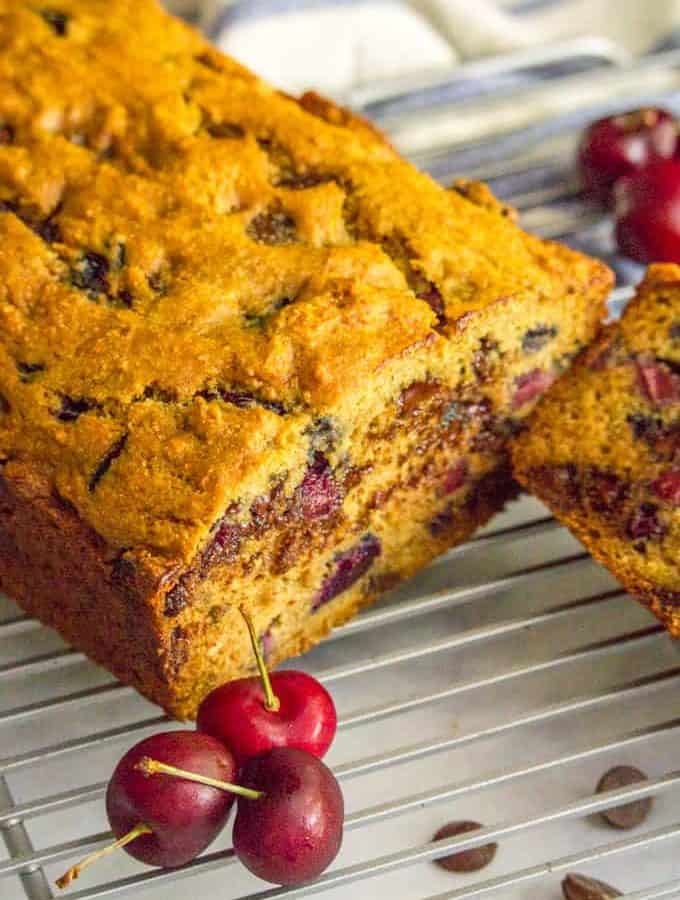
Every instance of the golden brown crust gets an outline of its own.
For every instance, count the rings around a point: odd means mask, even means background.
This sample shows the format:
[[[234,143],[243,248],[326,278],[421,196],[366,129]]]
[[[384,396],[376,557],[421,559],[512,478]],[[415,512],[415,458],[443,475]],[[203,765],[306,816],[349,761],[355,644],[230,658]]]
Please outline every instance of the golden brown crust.
[[[677,548],[680,537],[680,344],[680,267],[671,265],[653,265],[619,323],[609,327],[566,376],[548,394],[530,417],[528,431],[517,439],[513,448],[514,470],[519,481],[548,504],[556,515],[578,536],[594,557],[606,565],[630,592],[639,596],[675,636],[680,636],[680,572],[677,562]]]
[[[447,192],[401,159],[370,124],[313,94],[296,101],[270,88],[149,0],[62,0],[58,12],[24,0],[0,0],[0,446],[6,491],[28,507],[34,483],[36,520],[7,513],[0,524],[8,545],[26,547],[20,563],[8,553],[0,571],[10,593],[118,673],[176,712],[190,710],[211,680],[241,671],[245,643],[234,638],[232,613],[245,596],[261,628],[278,615],[266,598],[276,584],[282,606],[300,606],[286,626],[286,646],[299,647],[320,630],[309,611],[334,560],[370,532],[381,542],[383,564],[408,572],[447,544],[426,539],[422,552],[399,545],[400,516],[385,499],[423,472],[444,472],[464,457],[469,463],[468,489],[499,463],[507,435],[598,326],[612,276],[602,264],[522,233],[480,185]],[[67,529],[76,548],[92,534],[99,558],[88,603],[56,605],[47,574],[61,555],[69,590],[78,594],[67,541],[41,551],[41,533],[65,509],[84,530]],[[437,383],[448,403],[419,430],[401,408],[405,393]],[[438,441],[460,409],[479,409],[478,424],[490,422],[484,461],[468,426],[448,444]],[[140,658],[123,649],[126,603],[139,611]],[[436,493],[422,497],[421,532],[442,504]],[[228,606],[223,623],[211,630],[201,624]],[[394,446],[375,434],[396,421]],[[97,593],[109,609],[95,624]],[[126,570],[125,585],[113,571]]]
[[[369,120],[344,107],[339,106],[327,98],[314,91],[306,91],[297,101],[303,109],[333,125],[349,129],[372,139],[377,139],[393,150],[386,136]]]

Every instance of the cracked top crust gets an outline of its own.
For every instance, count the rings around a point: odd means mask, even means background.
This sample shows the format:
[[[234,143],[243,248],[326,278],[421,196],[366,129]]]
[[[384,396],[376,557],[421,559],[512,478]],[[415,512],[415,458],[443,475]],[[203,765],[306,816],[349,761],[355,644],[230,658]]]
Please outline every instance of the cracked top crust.
[[[434,366],[445,366],[471,314],[508,301],[591,292],[599,300],[609,288],[609,274],[601,264],[523,234],[482,190],[446,191],[402,160],[370,125],[312,94],[299,102],[270,88],[149,0],[0,0],[0,427],[0,458],[6,478],[29,469],[40,474],[116,551],[134,546],[166,560],[188,560],[228,505],[240,496],[257,496],[277,472],[305,469],[310,425],[329,415],[351,432],[358,418]]]

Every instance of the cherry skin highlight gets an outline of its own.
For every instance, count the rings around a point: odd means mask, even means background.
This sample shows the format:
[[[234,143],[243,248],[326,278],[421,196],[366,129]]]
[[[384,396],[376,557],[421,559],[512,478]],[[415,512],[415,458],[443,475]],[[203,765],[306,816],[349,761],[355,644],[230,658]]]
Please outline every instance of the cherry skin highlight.
[[[210,736],[193,731],[176,731],[157,734],[140,742],[128,751],[118,764],[109,783],[106,796],[106,809],[114,836],[121,838],[142,822],[150,829],[150,833],[141,835],[124,848],[131,856],[149,865],[170,868],[181,866],[198,856],[217,836],[223,828],[235,799],[234,795],[217,788],[162,774],[150,776],[137,767],[147,757],[224,782],[234,782],[237,772],[237,766],[233,756],[220,742]]]
[[[200,732],[210,735],[223,743],[233,753],[239,765],[243,765],[248,759],[276,747],[292,747],[303,750],[319,758],[325,755],[336,734],[337,716],[332,697],[319,682],[308,674],[298,671],[281,671],[270,675],[271,687],[278,701],[278,709],[268,709],[262,682],[256,677],[239,679],[219,687],[206,697],[198,710],[197,727]]]
[[[279,885],[296,885],[313,881],[332,863],[340,849],[343,834],[344,802],[340,788],[331,771],[316,757],[302,750],[287,747],[274,749],[250,760],[243,769],[240,780],[243,785],[265,793],[256,800],[239,797],[233,835],[234,850],[241,862],[258,877]]]

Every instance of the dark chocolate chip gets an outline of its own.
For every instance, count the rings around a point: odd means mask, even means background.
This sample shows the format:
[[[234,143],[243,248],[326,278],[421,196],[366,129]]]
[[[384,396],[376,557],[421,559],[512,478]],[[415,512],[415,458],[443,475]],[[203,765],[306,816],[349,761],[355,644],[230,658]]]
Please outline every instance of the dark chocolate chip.
[[[611,826],[618,829],[628,830],[636,827],[646,820],[653,806],[653,797],[650,796],[606,810],[601,813],[602,818]],[[596,787],[596,792],[600,793],[629,786],[646,780],[647,776],[637,768],[630,766],[623,765],[614,767],[606,772],[601,778]]]
[[[90,478],[88,485],[88,490],[93,493],[101,480],[108,471],[114,461],[120,456],[124,449],[128,438],[128,433],[123,433],[112,445],[97,465]]]
[[[310,171],[305,173],[299,173],[291,172],[283,174],[276,182],[276,186],[289,190],[302,190],[311,188],[328,182],[332,180],[329,176],[324,175]]]
[[[133,307],[134,298],[132,292],[126,288],[119,290],[116,296],[116,300],[124,307],[129,309]]]
[[[295,242],[297,235],[297,226],[295,220],[284,210],[278,206],[272,205],[267,209],[255,216],[247,227],[246,232],[251,239],[257,242],[272,245],[283,245]]]
[[[381,544],[377,537],[370,533],[363,536],[359,542],[348,550],[336,555],[332,572],[325,578],[319,590],[312,600],[312,611],[315,611],[355,584],[369,569],[374,561],[381,553]]]
[[[639,413],[632,413],[627,416],[627,420],[636,439],[653,439],[661,426],[662,428],[662,420]]]
[[[69,18],[65,13],[49,8],[40,9],[40,14],[46,23],[52,28],[56,35],[62,37],[67,34]]]
[[[622,896],[622,892],[602,881],[577,873],[569,873],[562,882],[562,890],[565,900],[610,900]]]
[[[225,402],[230,403],[240,408],[249,408],[256,405],[264,408],[279,415],[284,415],[286,411],[284,406],[281,402],[257,397],[255,395],[242,391],[224,391],[220,396]]]
[[[6,414],[10,412],[11,408],[9,402],[4,395],[0,393],[0,414]]]
[[[435,859],[435,863],[448,871],[459,873],[469,873],[478,871],[486,867],[492,862],[496,855],[498,847],[497,843],[490,843],[485,845],[454,853]],[[472,821],[458,821],[449,823],[440,828],[433,837],[434,841],[450,838],[477,831],[483,827],[480,823]]]
[[[206,131],[213,137],[221,139],[242,139],[245,135],[245,130],[238,124],[227,122],[211,123],[206,127]]]
[[[61,240],[61,234],[59,226],[57,222],[50,218],[38,223],[34,226],[34,232],[47,243],[54,243]]]
[[[41,363],[30,363],[21,361],[17,363],[17,367],[21,381],[26,383],[33,380],[33,376],[45,370],[45,365]]]
[[[208,389],[198,392],[197,396],[203,397],[207,401],[220,399],[239,408],[247,409],[256,406],[260,406],[279,415],[285,415],[286,411],[285,405],[278,401],[259,397],[247,391],[238,389],[234,390],[219,387],[214,389]]]
[[[627,419],[635,438],[644,441],[659,459],[672,461],[680,449],[680,421],[664,423],[662,419],[637,413],[628,415]]]
[[[12,125],[6,122],[0,122],[0,145],[8,145],[13,143],[15,136],[15,131]]]
[[[674,322],[669,331],[669,335],[670,339],[674,341],[676,340],[680,340],[680,322]]]
[[[61,396],[61,404],[58,410],[52,411],[56,418],[64,422],[71,422],[77,420],[82,414],[100,407],[96,400],[87,397],[75,398],[65,395]]]
[[[546,325],[542,324],[526,331],[522,339],[522,349],[524,353],[529,354],[537,352],[545,347],[558,333],[558,328],[553,325]]]
[[[95,297],[103,293],[108,293],[109,289],[108,275],[109,271],[109,260],[103,255],[93,251],[87,251],[73,269],[71,275],[71,283],[79,289],[86,290],[91,297]]]
[[[438,288],[434,284],[430,283],[427,287],[417,292],[417,297],[427,303],[435,314],[439,325],[442,325],[446,323],[445,307],[444,300]]]
[[[653,504],[645,502],[640,505],[632,514],[628,522],[626,530],[629,537],[636,541],[658,540],[662,538],[666,532],[666,528],[660,521],[657,514],[659,508]]]
[[[182,579],[167,593],[165,597],[163,613],[165,617],[171,618],[176,616],[187,606],[189,597],[189,592]]]

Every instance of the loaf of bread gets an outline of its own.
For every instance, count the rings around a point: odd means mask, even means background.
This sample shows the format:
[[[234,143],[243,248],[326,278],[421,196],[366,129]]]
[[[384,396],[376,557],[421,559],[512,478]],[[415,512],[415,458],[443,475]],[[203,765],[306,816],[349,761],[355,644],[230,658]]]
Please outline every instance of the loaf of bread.
[[[148,0],[0,0],[0,581],[1,589],[83,651],[179,717],[191,716],[205,693],[224,680],[253,671],[253,660],[239,607],[251,616],[271,665],[308,647],[378,594],[472,532],[512,495],[507,445],[520,420],[598,329],[611,276],[603,264],[524,234],[483,186],[462,183],[447,191],[403,161],[371,125],[311,93],[297,101],[270,88]]]
[[[680,538],[680,267],[672,265],[654,265],[618,324],[611,325],[537,407],[529,421],[528,430],[517,439],[513,449],[515,471],[520,482],[549,505],[556,516],[571,528],[595,558],[604,563],[631,593],[641,598],[675,636],[680,636],[680,564],[677,557]]]

